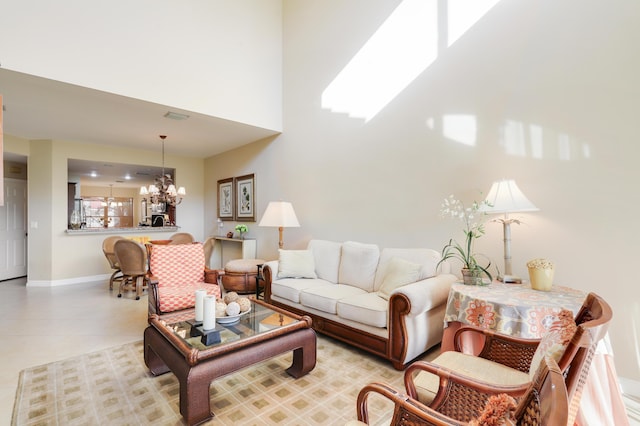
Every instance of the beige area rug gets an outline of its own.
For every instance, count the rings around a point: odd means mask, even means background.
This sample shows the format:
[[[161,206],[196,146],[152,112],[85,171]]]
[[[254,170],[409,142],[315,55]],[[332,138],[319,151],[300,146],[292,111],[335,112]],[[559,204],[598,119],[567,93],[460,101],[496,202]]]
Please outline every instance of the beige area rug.
[[[23,370],[20,375],[11,425],[177,425],[184,424],[179,411],[179,385],[172,372],[154,378],[148,371],[143,361],[143,346],[142,341]],[[205,424],[212,425],[343,425],[349,420],[356,418],[356,396],[365,384],[375,381],[387,382],[399,389],[403,388],[402,373],[396,370],[387,362],[329,338],[318,335],[316,368],[302,378],[294,379],[283,371],[291,365],[292,357],[291,353],[281,355],[218,379],[210,386],[211,407],[216,416]],[[374,423],[380,423],[391,414],[391,406],[382,398],[371,398],[369,407]],[[424,359],[434,357],[436,349],[429,352]]]

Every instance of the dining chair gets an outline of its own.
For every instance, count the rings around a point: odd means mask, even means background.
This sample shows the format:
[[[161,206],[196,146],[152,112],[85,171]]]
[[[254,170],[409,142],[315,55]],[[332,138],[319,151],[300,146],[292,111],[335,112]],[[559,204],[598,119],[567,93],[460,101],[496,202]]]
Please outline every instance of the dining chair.
[[[568,396],[562,372],[553,358],[545,357],[538,368],[532,381],[517,403],[498,388],[488,387],[484,384],[460,377],[450,376],[449,380],[455,382],[460,380],[462,385],[476,390],[475,395],[482,395],[482,409],[472,416],[469,422],[460,420],[441,413],[411,397],[400,392],[388,385],[381,383],[372,383],[365,386],[359,393],[357,400],[357,422],[351,421],[346,426],[356,426],[369,423],[370,419],[368,407],[370,395],[378,395],[392,401],[395,407],[389,425],[457,425],[515,424],[521,426],[566,426],[568,419]],[[507,419],[513,423],[499,423]],[[377,404],[382,408],[387,405]]]
[[[215,247],[216,241],[214,237],[208,237],[203,244],[205,260],[205,267],[210,269],[211,265],[211,257],[213,253]]]
[[[115,255],[114,246],[117,241],[124,239],[124,237],[118,236],[109,236],[103,240],[102,247],[103,252],[109,263],[111,269],[115,270],[110,277],[109,282],[109,290],[113,290],[114,282],[121,282],[122,278],[122,273],[117,259]]]
[[[405,386],[407,394],[443,414],[466,422],[483,407],[484,402],[481,397],[471,397],[475,392],[450,379],[452,377],[460,377],[474,381],[481,380],[489,386],[499,387],[506,393],[517,398],[521,397],[530,383],[530,369],[536,367],[533,362],[539,345],[546,346],[545,336],[541,339],[525,339],[501,334],[471,326],[463,326],[454,335],[454,351],[443,352],[430,362],[419,361],[409,366],[405,372]],[[573,424],[578,411],[582,392],[597,344],[605,335],[612,317],[612,311],[607,302],[594,293],[589,293],[582,306],[575,317],[575,331],[569,339],[557,362],[564,375],[570,404],[569,409],[569,424]],[[477,355],[461,353],[466,332],[484,337],[484,346]]]
[[[187,244],[191,243],[195,241],[194,237],[189,233],[185,233],[184,232],[180,233],[176,233],[171,236],[169,244],[173,245],[178,244]]]
[[[143,290],[148,287],[148,274],[147,251],[144,246],[132,240],[124,239],[116,241],[114,248],[115,254],[123,276],[117,297],[121,297],[123,290],[135,290],[136,294],[135,300],[139,300]]]

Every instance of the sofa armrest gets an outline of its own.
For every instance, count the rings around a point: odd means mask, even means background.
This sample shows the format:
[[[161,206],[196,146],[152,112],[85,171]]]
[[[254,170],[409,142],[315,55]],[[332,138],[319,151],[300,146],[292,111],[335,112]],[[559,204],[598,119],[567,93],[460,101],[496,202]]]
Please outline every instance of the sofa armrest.
[[[277,278],[278,264],[278,260],[270,261],[264,263],[262,269],[262,274],[264,281],[264,300],[269,303],[271,299],[271,286],[273,279]]]
[[[410,315],[417,315],[421,313],[426,312],[435,307],[446,303],[451,285],[457,280],[457,276],[450,274],[441,274],[434,277],[429,278],[410,284],[398,288],[393,293],[399,293],[405,295],[410,301],[411,306]]]

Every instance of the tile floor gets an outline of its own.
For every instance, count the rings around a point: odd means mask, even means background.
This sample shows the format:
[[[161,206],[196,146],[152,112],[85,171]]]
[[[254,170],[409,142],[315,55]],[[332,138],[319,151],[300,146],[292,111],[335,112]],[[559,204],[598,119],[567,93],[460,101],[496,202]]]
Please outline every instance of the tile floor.
[[[0,426],[10,425],[19,372],[25,368],[60,360],[81,354],[140,340],[147,323],[147,295],[136,301],[132,292],[120,299],[116,297],[117,291],[109,292],[107,282],[98,282],[50,288],[27,288],[25,279],[0,282],[0,367]]]
[[[20,371],[26,368],[64,359],[84,353],[96,351],[126,343],[140,341],[147,322],[147,299],[146,295],[136,302],[133,293],[126,294],[120,299],[116,297],[116,292],[109,292],[107,282],[96,282],[50,288],[26,288],[26,278],[0,282],[0,370],[0,426],[10,425],[16,388]],[[625,395],[625,402],[632,426],[640,425],[640,400],[637,396]]]

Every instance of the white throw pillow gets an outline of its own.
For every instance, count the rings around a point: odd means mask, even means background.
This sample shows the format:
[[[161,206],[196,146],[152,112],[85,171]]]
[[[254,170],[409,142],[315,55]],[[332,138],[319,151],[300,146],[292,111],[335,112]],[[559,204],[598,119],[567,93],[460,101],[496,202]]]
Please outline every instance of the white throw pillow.
[[[308,250],[285,250],[279,249],[278,278],[317,278],[315,271],[315,264],[312,252]]]
[[[391,293],[397,288],[417,281],[419,280],[422,267],[422,265],[410,262],[400,258],[396,257],[389,260],[382,283],[382,284],[377,294],[387,301],[390,297]]]

